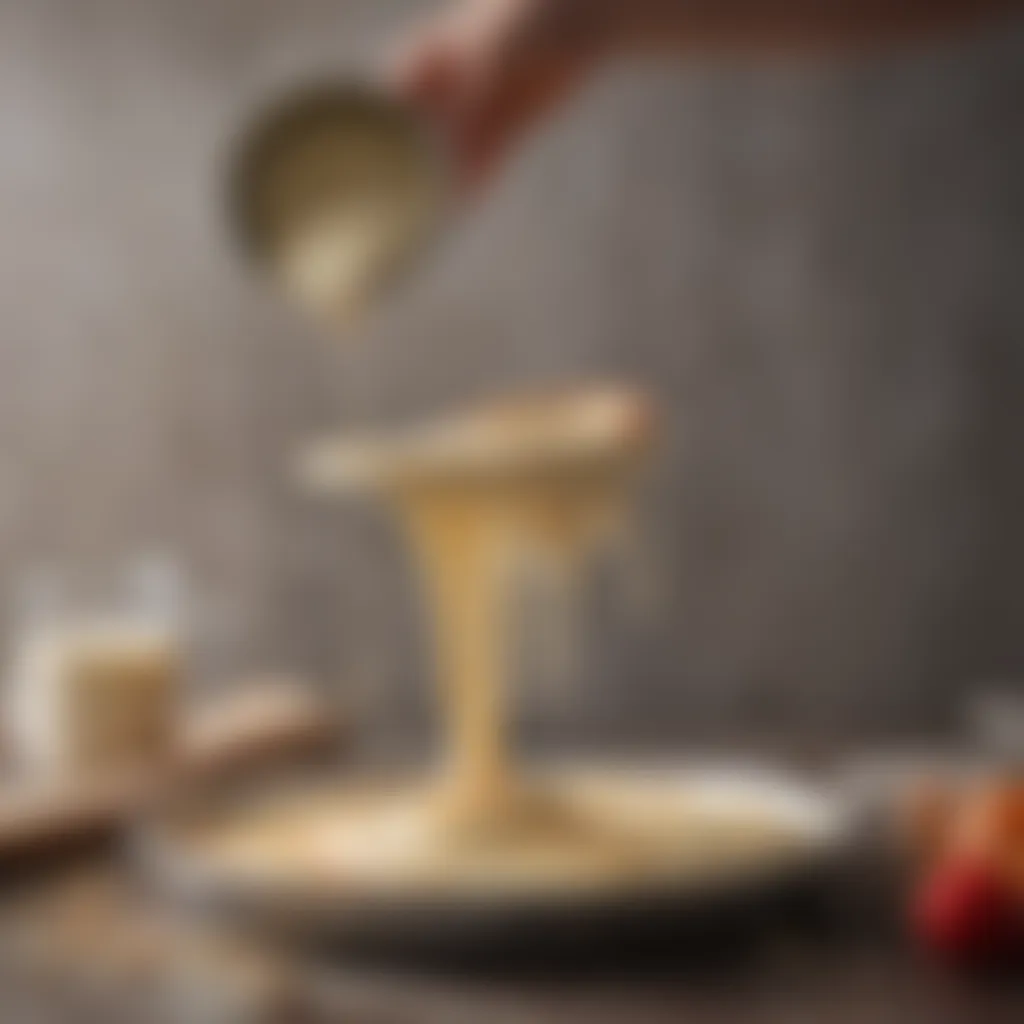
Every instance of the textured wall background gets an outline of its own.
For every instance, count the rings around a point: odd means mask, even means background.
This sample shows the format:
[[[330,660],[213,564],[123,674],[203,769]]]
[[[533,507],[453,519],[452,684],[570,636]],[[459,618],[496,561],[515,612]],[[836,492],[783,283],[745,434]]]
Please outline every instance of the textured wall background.
[[[826,730],[938,723],[975,679],[1024,669],[1024,491],[1019,455],[1024,432],[1024,30],[1003,25],[980,39],[866,61],[735,67],[717,63],[615,73],[545,135],[405,301],[344,352],[332,348],[246,281],[224,246],[216,201],[217,172],[232,127],[269,85],[360,58],[420,3],[368,0],[0,0],[0,564],[7,589],[38,560],[105,566],[154,545],[176,552],[223,617],[218,659],[234,666],[298,665],[366,692],[391,722],[415,719],[423,704],[410,592],[392,536],[371,513],[317,506],[291,491],[284,460],[301,441],[329,427],[429,410],[502,385],[578,373],[624,373],[650,383],[664,399],[668,434],[647,518],[663,605],[642,630],[613,616],[595,631],[589,675],[564,726],[599,732],[645,727],[679,733],[735,721]]]

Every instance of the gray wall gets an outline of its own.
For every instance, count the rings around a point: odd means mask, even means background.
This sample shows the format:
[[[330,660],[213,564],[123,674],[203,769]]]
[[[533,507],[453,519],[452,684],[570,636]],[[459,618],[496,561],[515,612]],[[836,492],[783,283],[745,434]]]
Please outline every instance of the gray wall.
[[[586,684],[578,687],[564,729],[689,731],[747,722],[764,729],[862,730],[938,724],[975,680],[1024,668],[1024,500],[1018,454],[1024,434],[1024,33],[1017,25],[937,49],[858,61],[753,67],[712,63],[614,74],[538,141],[402,304],[342,350],[305,328],[249,282],[226,250],[216,204],[218,171],[233,126],[270,85],[371,54],[371,45],[420,3],[360,0],[0,0],[0,576],[9,592],[25,568],[42,560],[104,567],[155,544],[177,552],[220,615],[219,667],[299,666],[361,694],[393,727],[420,714],[424,695],[410,590],[393,537],[371,513],[318,506],[291,492],[284,461],[300,442],[328,428],[433,409],[500,386],[583,373],[623,373],[652,385],[664,401],[666,438],[646,518],[661,600],[656,615],[640,627],[611,614],[595,633]]]

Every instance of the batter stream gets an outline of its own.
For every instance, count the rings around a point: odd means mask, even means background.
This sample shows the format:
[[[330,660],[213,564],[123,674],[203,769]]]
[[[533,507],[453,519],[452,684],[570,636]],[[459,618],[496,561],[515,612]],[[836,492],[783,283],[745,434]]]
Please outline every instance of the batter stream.
[[[373,492],[386,500],[405,529],[418,564],[433,629],[444,736],[441,768],[429,779],[341,783],[330,791],[276,800],[212,828],[205,841],[230,871],[262,881],[418,893],[530,891],[552,895],[585,889],[640,885],[741,868],[784,853],[797,838],[768,813],[698,789],[683,794],[677,778],[650,772],[562,768],[541,770],[518,764],[508,741],[504,704],[509,690],[510,596],[529,573],[547,573],[570,584],[593,556],[622,535],[635,478],[651,439],[651,417],[645,397],[621,388],[597,388],[494,405],[402,436],[330,446],[316,455],[306,468],[319,484]]]

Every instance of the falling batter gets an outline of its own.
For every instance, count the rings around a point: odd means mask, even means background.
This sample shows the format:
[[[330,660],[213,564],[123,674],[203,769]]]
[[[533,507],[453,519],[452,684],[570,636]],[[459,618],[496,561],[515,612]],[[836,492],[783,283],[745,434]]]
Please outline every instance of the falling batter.
[[[400,437],[330,446],[309,461],[308,473],[320,485],[370,491],[386,499],[407,533],[421,573],[425,600],[433,625],[444,741],[440,768],[418,780],[346,782],[319,794],[284,798],[220,824],[205,840],[231,872],[258,881],[419,893],[537,891],[550,895],[586,889],[633,886],[733,870],[785,853],[796,837],[771,815],[750,804],[740,806],[709,791],[686,792],[675,776],[634,770],[536,769],[519,763],[510,747],[505,709],[509,680],[510,597],[524,577],[539,567],[569,580],[618,536],[625,525],[632,486],[652,437],[651,415],[644,397],[623,389],[600,388],[495,405]]]

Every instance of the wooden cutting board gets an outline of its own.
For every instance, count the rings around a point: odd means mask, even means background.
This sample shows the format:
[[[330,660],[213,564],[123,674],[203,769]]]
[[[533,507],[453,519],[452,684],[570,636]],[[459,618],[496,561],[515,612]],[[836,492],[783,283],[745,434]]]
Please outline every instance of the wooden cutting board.
[[[156,800],[180,788],[202,786],[235,773],[243,773],[298,759],[334,753],[347,733],[347,724],[307,687],[288,682],[263,682],[239,687],[228,696],[200,706],[186,719],[174,758],[126,772],[88,778],[71,778],[35,783],[0,769],[0,864],[25,857],[59,855],[62,851],[110,836]]]

